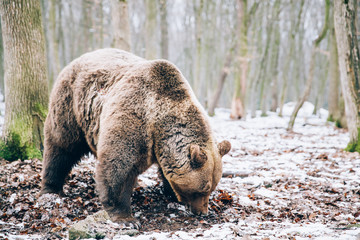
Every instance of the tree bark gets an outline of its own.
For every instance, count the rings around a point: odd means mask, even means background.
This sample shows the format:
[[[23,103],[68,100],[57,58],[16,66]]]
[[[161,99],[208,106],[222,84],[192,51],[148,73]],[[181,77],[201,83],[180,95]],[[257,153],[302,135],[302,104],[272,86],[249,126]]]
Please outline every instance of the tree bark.
[[[0,91],[3,96],[4,96],[5,92],[5,88],[4,75],[4,55],[3,42],[2,33],[0,33]],[[1,20],[0,22],[0,30],[1,28]]]
[[[279,25],[277,22],[281,9],[280,8],[280,0],[274,2],[273,8],[271,14],[270,26],[269,33],[267,30],[268,37],[267,41],[272,44],[269,50],[269,55],[265,61],[266,65],[264,70],[262,70],[266,73],[262,75],[260,93],[261,101],[260,99],[261,116],[267,116],[267,99],[269,86],[276,78],[277,66],[278,62],[278,58],[280,39],[280,32]]]
[[[49,4],[50,4],[49,18],[50,30],[49,48],[51,57],[49,62],[51,70],[51,75],[49,81],[49,85],[50,89],[51,89],[56,78],[61,69],[60,65],[59,52],[59,39],[57,35],[57,30],[56,7],[58,4],[57,0],[51,0]]]
[[[330,0],[325,0],[325,19],[323,28],[319,36],[314,40],[312,49],[308,75],[307,80],[305,84],[305,88],[302,95],[298,101],[291,115],[289,123],[287,129],[288,131],[292,131],[298,111],[299,111],[303,104],[308,98],[310,93],[314,74],[315,62],[316,49],[317,49],[321,41],[325,38],[328,28],[329,18]]]
[[[359,134],[360,122],[360,82],[359,75],[360,71],[359,50],[357,39],[356,18],[355,19],[357,8],[357,2],[353,0],[347,1],[334,1],[334,22],[336,35],[339,63],[340,77],[344,100],[346,117],[350,136],[350,141],[347,147],[347,150],[360,152]]]
[[[302,12],[303,12],[304,0],[301,0],[299,12],[298,12],[296,20],[291,21],[291,29],[289,32],[290,46],[288,51],[289,51],[285,60],[282,77],[283,81],[282,82],[282,86],[280,94],[280,97],[279,116],[282,117],[283,108],[285,101],[287,97],[288,87],[289,75],[290,65],[291,61],[294,56],[295,48],[296,43],[295,34],[298,33],[301,20]],[[294,5],[298,2],[296,0],[292,2],[293,6],[293,9],[296,9],[296,5]]]
[[[235,72],[234,76],[235,86],[233,97],[231,105],[231,110],[230,119],[240,119],[246,117],[246,112],[245,101],[246,97],[248,72],[249,66],[248,47],[248,32],[250,24],[251,18],[255,13],[258,7],[259,3],[257,2],[253,3],[249,11],[247,10],[248,6],[247,0],[238,0],[238,6],[237,17],[238,25],[237,32],[238,46],[237,55],[235,63]]]
[[[21,143],[32,145],[39,149],[42,148],[43,132],[43,124],[47,113],[48,95],[48,88],[46,70],[46,61],[45,46],[40,4],[40,0],[24,1],[19,0],[5,1],[0,1],[0,8],[4,48],[5,76],[5,89],[6,103],[5,122],[3,132],[5,140],[14,133],[21,137]]]
[[[79,56],[82,54],[91,50],[91,44],[93,36],[93,34],[89,31],[92,25],[91,22],[91,8],[92,2],[88,0],[82,0],[81,17],[81,22],[80,20],[81,27],[81,31],[80,40],[81,44],[78,45],[76,55]]]
[[[246,87],[248,68],[248,61],[247,56],[248,48],[247,44],[248,44],[247,38],[248,26],[247,21],[248,17],[247,10],[247,0],[238,0],[237,22],[238,26],[237,32],[238,46],[238,55],[236,59],[236,65],[234,77],[235,85],[235,89],[231,105],[230,119],[240,119],[245,117],[245,99]]]
[[[340,86],[339,65],[338,59],[337,44],[335,33],[334,24],[334,17],[329,20],[331,21],[330,40],[330,51],[329,68],[330,72],[329,81],[329,90],[328,99],[329,113],[328,120],[331,121],[336,121],[341,117],[340,114],[340,105],[339,107],[340,99],[340,94],[339,90]]]
[[[156,35],[156,27],[157,23],[156,18],[156,1],[154,0],[145,0],[146,4],[146,45],[145,43],[146,51],[146,59],[151,60],[156,58],[157,56]]]
[[[165,59],[169,59],[169,48],[168,29],[167,10],[167,0],[159,0],[160,17],[160,21],[161,41],[161,58]]]
[[[201,69],[202,55],[203,25],[202,16],[204,5],[204,0],[200,0],[199,5],[200,6],[194,7],[195,17],[195,32],[196,48],[194,70],[194,86],[193,86],[195,94],[200,100],[201,102],[202,97],[201,84],[202,86]]]
[[[278,106],[278,72],[279,74],[278,67],[279,63],[280,45],[281,38],[280,35],[280,29],[279,24],[277,24],[274,35],[275,34],[272,53],[272,58],[270,68],[270,73],[269,75],[271,79],[270,78],[271,86],[271,104],[270,111],[275,112]]]
[[[317,115],[319,110],[323,105],[326,85],[329,73],[329,56],[328,52],[322,56],[318,56],[317,59],[317,64],[321,65],[318,69],[319,73],[318,76],[317,86],[317,90],[316,92],[318,93],[315,98],[315,100],[314,107],[312,115]]]
[[[104,47],[104,19],[103,2],[101,1],[97,1],[99,2],[95,2],[96,15],[95,28],[97,33],[96,36],[97,47],[102,48]]]
[[[226,58],[223,69],[222,70],[219,79],[215,94],[214,95],[211,102],[210,102],[208,110],[208,114],[211,116],[214,116],[215,114],[215,109],[220,98],[223,87],[227,76],[228,76],[229,70],[231,63],[233,52],[232,54],[233,49],[230,49],[228,56]]]
[[[130,51],[131,47],[130,46],[130,28],[128,10],[128,5],[127,0],[111,0],[111,17],[113,34],[113,38],[111,46],[117,48],[124,49],[122,50]]]
[[[69,44],[68,49],[69,47],[70,51],[69,58],[65,60],[69,60],[70,61],[75,58],[76,55],[77,57],[76,48],[75,44]],[[71,24],[75,23],[73,11],[73,3],[71,0],[69,3],[69,23],[67,24]],[[71,39],[75,39],[77,35],[76,34],[76,28],[70,28],[69,31],[68,35],[70,38]],[[66,45],[64,42],[64,46]]]
[[[260,88],[260,98],[262,102],[264,92],[265,78],[266,69],[266,65],[269,54],[271,40],[272,36],[273,28],[273,22],[269,21],[267,24],[266,29],[266,41],[264,51],[260,60],[259,67],[256,77],[253,82],[251,88],[251,117],[256,117],[257,103],[256,98],[257,100],[257,89],[260,83],[261,83]],[[279,12],[280,8],[279,9],[280,0],[276,0],[272,9],[271,14],[272,17],[276,16]]]

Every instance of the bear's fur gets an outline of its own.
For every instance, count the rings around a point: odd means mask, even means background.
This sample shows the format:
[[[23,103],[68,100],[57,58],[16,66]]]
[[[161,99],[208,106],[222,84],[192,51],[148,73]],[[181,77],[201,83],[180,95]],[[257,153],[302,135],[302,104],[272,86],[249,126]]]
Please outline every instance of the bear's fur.
[[[153,163],[157,163],[166,183],[170,185],[178,200],[189,205],[195,214],[207,213],[209,196],[218,183],[222,175],[222,166],[221,157],[229,151],[232,145],[227,141],[216,144],[205,113],[195,97],[189,85],[180,72],[174,65],[164,60],[148,61],[121,50],[113,49],[102,49],[82,55],[62,70],[51,93],[48,115],[45,124],[45,136],[41,194],[48,193],[61,193],[65,178],[73,167],[83,155],[91,151],[98,160],[96,175],[97,188],[102,204],[114,221],[131,219],[130,197],[138,175],[150,167]]]

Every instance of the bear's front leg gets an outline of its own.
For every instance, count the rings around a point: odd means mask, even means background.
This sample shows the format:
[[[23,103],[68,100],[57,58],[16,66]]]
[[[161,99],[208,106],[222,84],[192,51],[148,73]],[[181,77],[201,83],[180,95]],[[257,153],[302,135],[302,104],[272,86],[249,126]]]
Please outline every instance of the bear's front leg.
[[[96,171],[96,175],[97,187],[99,193],[100,199],[105,209],[109,215],[112,221],[120,223],[128,222],[132,222],[135,220],[132,216],[131,211],[131,198],[132,192],[136,182],[137,176],[130,168],[126,168],[116,160],[109,162],[106,160],[100,162],[97,167]]]
[[[97,147],[97,155],[98,163],[96,171],[96,176],[97,188],[100,199],[105,209],[113,221],[122,223],[127,222],[132,222],[135,220],[132,216],[131,211],[131,197],[138,175],[148,168],[148,161],[147,163],[148,151],[146,140],[145,125],[143,120],[139,119],[133,109],[124,108],[124,103],[129,103],[130,99],[122,99],[120,96],[115,98],[111,98],[107,104],[103,106],[104,111],[101,116],[100,123],[100,129]]]
[[[133,222],[131,211],[131,197],[138,175],[148,167],[147,158],[148,153],[143,134],[138,126],[142,126],[141,123],[137,123],[134,119],[127,121],[127,124],[118,124],[121,120],[114,117],[115,114],[110,117],[114,122],[103,121],[104,125],[100,134],[97,149],[97,153],[98,163],[96,171],[96,176],[97,188],[101,202],[113,221],[118,222]],[[121,121],[125,121],[128,115],[122,115]],[[131,124],[136,124],[135,126]]]

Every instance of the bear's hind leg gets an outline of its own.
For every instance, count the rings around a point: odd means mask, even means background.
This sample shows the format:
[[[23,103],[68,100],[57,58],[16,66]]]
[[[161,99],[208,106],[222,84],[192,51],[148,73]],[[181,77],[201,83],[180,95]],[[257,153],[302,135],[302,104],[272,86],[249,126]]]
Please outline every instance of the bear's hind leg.
[[[63,194],[63,185],[67,176],[71,170],[74,165],[78,162],[83,155],[90,151],[86,144],[74,144],[70,147],[66,149],[49,144],[45,144],[43,165],[42,178],[42,187],[40,195],[47,193],[55,193],[61,195]]]

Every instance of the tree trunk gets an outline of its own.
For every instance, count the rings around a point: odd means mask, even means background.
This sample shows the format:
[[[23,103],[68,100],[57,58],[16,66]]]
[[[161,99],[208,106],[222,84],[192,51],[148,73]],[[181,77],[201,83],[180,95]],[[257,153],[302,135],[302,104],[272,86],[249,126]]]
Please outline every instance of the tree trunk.
[[[30,145],[40,149],[42,148],[43,134],[43,124],[47,113],[48,95],[48,88],[46,70],[46,64],[45,43],[41,15],[40,0],[25,1],[16,0],[10,1],[1,1],[0,6],[3,40],[4,44],[5,78],[5,88],[6,104],[5,121],[3,133],[6,140],[15,134],[19,136],[22,144]]]
[[[235,89],[231,105],[231,110],[230,119],[240,119],[246,117],[245,108],[245,99],[248,68],[249,63],[247,58],[248,46],[248,42],[247,38],[248,28],[249,27],[247,23],[248,19],[247,6],[247,0],[238,0],[238,7],[237,16],[238,24],[237,34],[238,44],[238,56],[236,59],[236,65],[234,78],[235,84]]]
[[[328,103],[329,112],[328,121],[335,122],[341,118],[340,109],[340,94],[339,90],[340,86],[339,65],[338,59],[337,44],[335,33],[334,24],[334,18],[331,18],[330,21],[331,26],[330,33],[330,52],[329,67],[330,73],[329,80]],[[334,9],[333,14],[334,16]]]
[[[360,152],[360,140],[359,136],[360,120],[360,81],[359,76],[360,70],[359,51],[356,33],[357,33],[356,24],[356,17],[357,5],[356,1],[351,0],[347,1],[334,1],[334,21],[338,51],[340,77],[344,100],[346,117],[350,136],[350,141],[347,147],[347,151],[355,151]]]
[[[75,44],[69,44],[70,53],[69,55],[69,59],[65,59],[68,60],[70,60],[69,61],[75,58],[76,55],[77,57],[76,48]],[[74,20],[73,7],[73,3],[71,0],[69,3],[69,20],[70,24],[75,22]],[[70,39],[75,39],[76,37],[76,28],[72,28],[70,29],[69,30],[69,35]],[[66,45],[63,40],[64,46]],[[65,62],[67,62],[66,60]]]
[[[113,34],[113,38],[111,46],[117,48],[124,49],[122,50],[130,51],[130,28],[128,10],[128,5],[127,0],[111,0],[111,17]]]
[[[325,37],[328,29],[329,18],[330,0],[325,0],[325,19],[323,28],[319,36],[314,40],[312,49],[308,75],[307,80],[305,84],[305,88],[302,95],[298,101],[291,115],[289,123],[287,129],[288,131],[292,131],[298,111],[299,111],[303,104],[308,98],[310,93],[314,74],[315,62],[315,58],[316,50],[321,42]]]
[[[235,119],[240,119],[246,117],[246,107],[245,102],[246,98],[248,75],[249,68],[248,45],[248,33],[252,18],[256,11],[259,5],[259,2],[254,2],[250,9],[247,11],[247,0],[238,0],[238,7],[237,16],[238,26],[237,31],[238,47],[236,60],[235,65],[235,72],[234,76],[235,86],[233,97],[231,105],[231,111],[230,118]]]
[[[57,0],[51,0],[50,3],[49,19],[50,29],[50,35],[51,37],[49,43],[49,48],[51,56],[49,63],[51,68],[51,76],[49,76],[49,88],[51,89],[56,78],[61,69],[60,69],[59,48],[59,39],[57,35],[57,31],[56,7],[58,3]]]
[[[64,14],[63,11],[63,7],[62,2],[59,2],[58,7],[58,17],[59,21],[57,25],[57,33],[59,45],[59,55],[60,65],[60,69],[66,65],[70,60],[71,59],[67,60],[67,57],[70,57],[70,55],[72,51],[69,51],[69,49],[66,49],[65,45],[65,41],[63,23]],[[71,11],[70,5],[69,7],[69,11]],[[70,37],[72,36],[68,36],[66,37]],[[72,57],[71,60],[73,59]]]
[[[0,91],[3,96],[5,92],[5,90],[4,73],[4,53],[3,42],[2,35],[0,32]],[[0,22],[0,30],[1,28],[1,20]],[[1,114],[3,114],[2,112]]]
[[[270,46],[273,28],[273,23],[269,21],[268,23],[267,21],[266,32],[266,41],[264,51],[261,57],[258,70],[255,78],[253,82],[252,83],[250,95],[251,103],[251,116],[252,118],[256,117],[256,111],[258,106],[257,101],[257,95],[258,97],[257,90],[261,82],[260,89],[260,99],[264,98],[263,97],[265,78],[266,66],[266,62],[269,55]],[[277,0],[274,4],[274,5],[279,3],[279,0]],[[263,36],[259,35],[260,39]]]
[[[202,98],[202,94],[201,87],[202,83],[201,74],[202,50],[203,26],[202,16],[204,5],[204,0],[200,0],[199,5],[200,6],[195,7],[194,12],[195,10],[195,34],[196,46],[194,70],[194,84],[193,88],[196,96],[200,99],[201,102]]]
[[[281,9],[280,8],[280,0],[274,2],[273,8],[271,14],[271,18],[270,22],[269,31],[267,31],[268,37],[267,41],[271,44],[269,55],[265,60],[265,65],[266,65],[264,70],[265,74],[262,75],[261,89],[260,93],[261,101],[260,99],[261,116],[267,116],[267,98],[269,91],[269,86],[276,77],[275,75],[277,70],[278,55],[279,51],[280,38],[279,25],[277,22]]]
[[[91,0],[82,0],[81,6],[81,22],[80,20],[81,27],[80,42],[82,43],[78,45],[78,46],[76,54],[78,56],[82,54],[91,50],[91,43],[92,33],[89,31],[92,25],[91,22],[91,13],[90,15],[91,10],[91,6],[92,2],[89,1]]]
[[[285,101],[287,97],[288,88],[289,74],[291,60],[294,58],[295,47],[296,43],[295,34],[298,32],[301,20],[302,12],[303,12],[304,0],[301,0],[300,7],[300,9],[297,15],[296,22],[295,20],[291,21],[291,29],[289,32],[290,46],[288,51],[289,51],[285,60],[282,77],[283,81],[282,82],[282,86],[280,94],[280,97],[279,116],[282,117],[283,108]],[[296,5],[297,1],[293,1],[292,3],[293,5],[293,9],[296,9]]]
[[[146,45],[145,43],[146,51],[146,59],[151,60],[156,58],[157,57],[156,36],[156,27],[157,23],[156,18],[156,1],[154,0],[145,0],[146,4]]]
[[[214,72],[219,72],[215,70],[221,61],[215,60],[218,54],[214,55],[214,42],[218,42],[219,39],[210,31],[204,31],[203,40],[204,44],[202,56],[204,60],[202,66],[202,80],[203,84],[200,86],[203,91],[203,100],[205,109],[208,109],[213,99],[212,98],[214,94],[213,91],[215,83],[215,79]],[[204,29],[210,29],[211,27],[216,25],[217,18],[217,12],[216,1],[212,0],[213,1],[207,1],[205,12]],[[224,57],[226,63],[226,54]]]
[[[317,86],[318,84],[316,99],[315,97],[315,102],[313,111],[312,115],[317,115],[320,108],[323,107],[326,84],[328,78],[329,68],[329,53],[328,55],[327,53],[322,56],[318,56],[317,59],[317,63],[320,67],[318,69],[319,72],[318,77]]]
[[[278,106],[278,69],[279,62],[280,46],[280,39],[281,41],[280,32],[280,27],[278,23],[275,30],[274,45],[274,47],[273,47],[270,74],[271,80],[271,104],[270,111],[276,112],[276,110]]]
[[[215,109],[220,98],[221,93],[227,76],[228,75],[231,62],[233,55],[232,57],[233,52],[232,54],[233,49],[230,49],[228,56],[227,56],[225,61],[224,66],[221,72],[215,94],[214,95],[211,102],[210,102],[208,110],[208,114],[211,116],[214,116],[215,114]]]
[[[100,0],[97,4],[96,8],[99,21],[98,24],[98,44],[100,48],[103,48],[104,42],[104,17],[103,6],[103,2],[101,1]],[[129,42],[130,44],[130,40],[129,38]]]
[[[305,82],[305,86],[302,97],[298,100],[292,113],[290,119],[287,130],[290,131],[293,129],[294,123],[298,112],[302,106],[303,104],[308,98],[310,94],[313,78],[315,66],[315,57],[316,51],[314,46],[313,46],[311,54],[311,57],[309,65],[309,71],[306,83]]]
[[[169,59],[169,47],[168,30],[167,11],[167,0],[159,0],[160,17],[160,21],[161,41],[161,58],[165,59]]]

